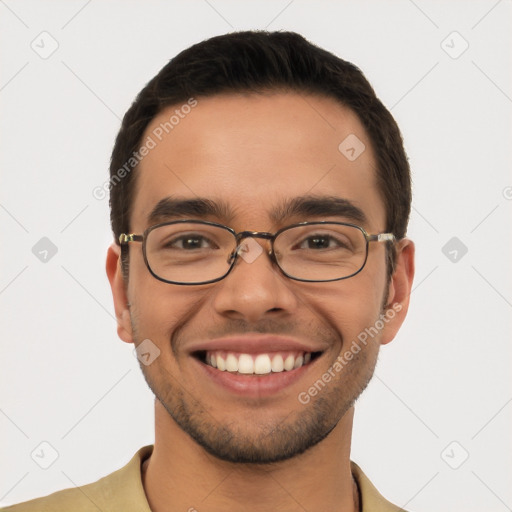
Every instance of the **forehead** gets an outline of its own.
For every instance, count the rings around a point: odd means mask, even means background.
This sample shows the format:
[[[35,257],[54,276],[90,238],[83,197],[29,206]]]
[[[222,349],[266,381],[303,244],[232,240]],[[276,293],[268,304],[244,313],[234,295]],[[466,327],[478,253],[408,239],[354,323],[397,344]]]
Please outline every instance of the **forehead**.
[[[244,223],[243,229],[270,229],[271,217],[276,205],[303,196],[326,196],[343,198],[363,210],[368,220],[368,227],[384,228],[384,207],[376,186],[375,161],[370,141],[358,117],[350,110],[332,99],[295,93],[272,93],[268,94],[229,94],[197,99],[191,102],[166,108],[153,119],[144,134],[143,141],[150,149],[137,168],[131,227],[139,230],[147,227],[150,213],[161,200],[169,197],[182,199],[205,198],[228,206],[230,219],[219,220]]]

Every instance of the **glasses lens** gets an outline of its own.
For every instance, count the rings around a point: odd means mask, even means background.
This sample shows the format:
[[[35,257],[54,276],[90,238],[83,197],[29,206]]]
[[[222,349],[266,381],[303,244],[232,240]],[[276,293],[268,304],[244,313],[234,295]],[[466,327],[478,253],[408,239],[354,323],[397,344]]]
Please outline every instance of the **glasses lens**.
[[[228,257],[236,247],[236,240],[232,233],[225,228],[199,223],[187,223],[165,224],[152,229],[147,236],[145,249],[147,261],[151,271],[161,279],[177,283],[190,284],[210,281],[220,278],[228,271],[231,264]]]
[[[353,226],[336,224],[311,224],[304,226],[297,226],[284,231],[275,239],[274,248],[276,258],[281,268],[288,276],[302,280],[325,281],[340,279],[355,275],[365,264],[367,253],[367,243],[363,232],[358,228]]]

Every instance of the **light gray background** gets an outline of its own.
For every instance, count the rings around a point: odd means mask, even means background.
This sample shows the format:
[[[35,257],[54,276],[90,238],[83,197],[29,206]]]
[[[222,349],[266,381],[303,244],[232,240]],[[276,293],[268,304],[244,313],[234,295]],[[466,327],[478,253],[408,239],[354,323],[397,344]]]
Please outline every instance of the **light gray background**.
[[[357,406],[352,458],[360,464],[382,493],[397,504],[416,511],[512,511],[510,423],[512,419],[511,351],[512,262],[510,240],[512,200],[511,153],[511,1],[433,2],[417,0],[349,2],[260,1],[26,1],[0,0],[2,186],[0,190],[1,253],[0,304],[1,317],[0,504],[10,504],[94,480],[124,465],[140,446],[153,442],[153,402],[131,348],[117,338],[110,292],[104,270],[104,256],[111,239],[107,200],[96,200],[91,192],[107,180],[108,159],[121,118],[138,91],[172,56],[197,41],[229,31],[254,28],[291,29],[361,67],[402,128],[413,171],[414,206],[408,235],[417,242],[417,272],[409,317],[395,342],[383,348],[375,378]],[[42,237],[48,237],[59,251],[43,263],[31,250]],[[57,450],[58,458],[45,470],[39,466],[52,462],[52,449],[44,441]],[[441,250],[452,237],[457,237],[456,246]],[[54,40],[58,49],[48,57]],[[461,242],[469,249],[462,257]]]

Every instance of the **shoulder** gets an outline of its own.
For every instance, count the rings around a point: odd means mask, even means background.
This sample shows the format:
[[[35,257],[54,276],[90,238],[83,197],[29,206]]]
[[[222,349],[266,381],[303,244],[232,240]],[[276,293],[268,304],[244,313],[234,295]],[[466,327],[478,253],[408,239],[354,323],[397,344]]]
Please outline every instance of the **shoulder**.
[[[362,470],[356,463],[351,462],[351,468],[352,474],[358,485],[361,503],[360,508],[362,512],[407,512],[402,508],[398,507],[387,500],[382,496]]]
[[[96,512],[100,510],[113,510],[112,506],[119,510],[128,511],[133,508],[141,512],[150,510],[146,500],[141,478],[141,462],[151,454],[153,446],[149,445],[140,449],[124,467],[92,483],[72,488],[61,490],[49,495],[0,509],[3,512]]]
[[[47,496],[38,498],[1,509],[2,512],[62,512],[72,510],[79,512],[98,510],[98,507],[94,505],[94,502],[90,501],[97,493],[95,487],[98,482],[79,487],[61,490]]]

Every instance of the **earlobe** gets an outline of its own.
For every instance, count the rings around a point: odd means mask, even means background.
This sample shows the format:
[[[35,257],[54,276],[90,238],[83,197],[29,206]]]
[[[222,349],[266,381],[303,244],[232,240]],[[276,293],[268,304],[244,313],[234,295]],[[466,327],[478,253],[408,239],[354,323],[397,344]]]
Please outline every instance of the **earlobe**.
[[[387,309],[383,313],[387,321],[382,332],[380,343],[387,344],[393,340],[402,324],[407,314],[414,275],[415,268],[414,261],[415,247],[413,242],[408,239],[403,239],[398,242],[396,262],[395,268],[389,286],[388,294]]]
[[[117,326],[118,336],[124,341],[128,343],[133,343],[133,336],[131,324],[131,317],[128,300],[126,286],[122,273],[120,260],[121,254],[120,247],[114,243],[108,249],[106,261],[106,271],[110,284],[113,297]]]

